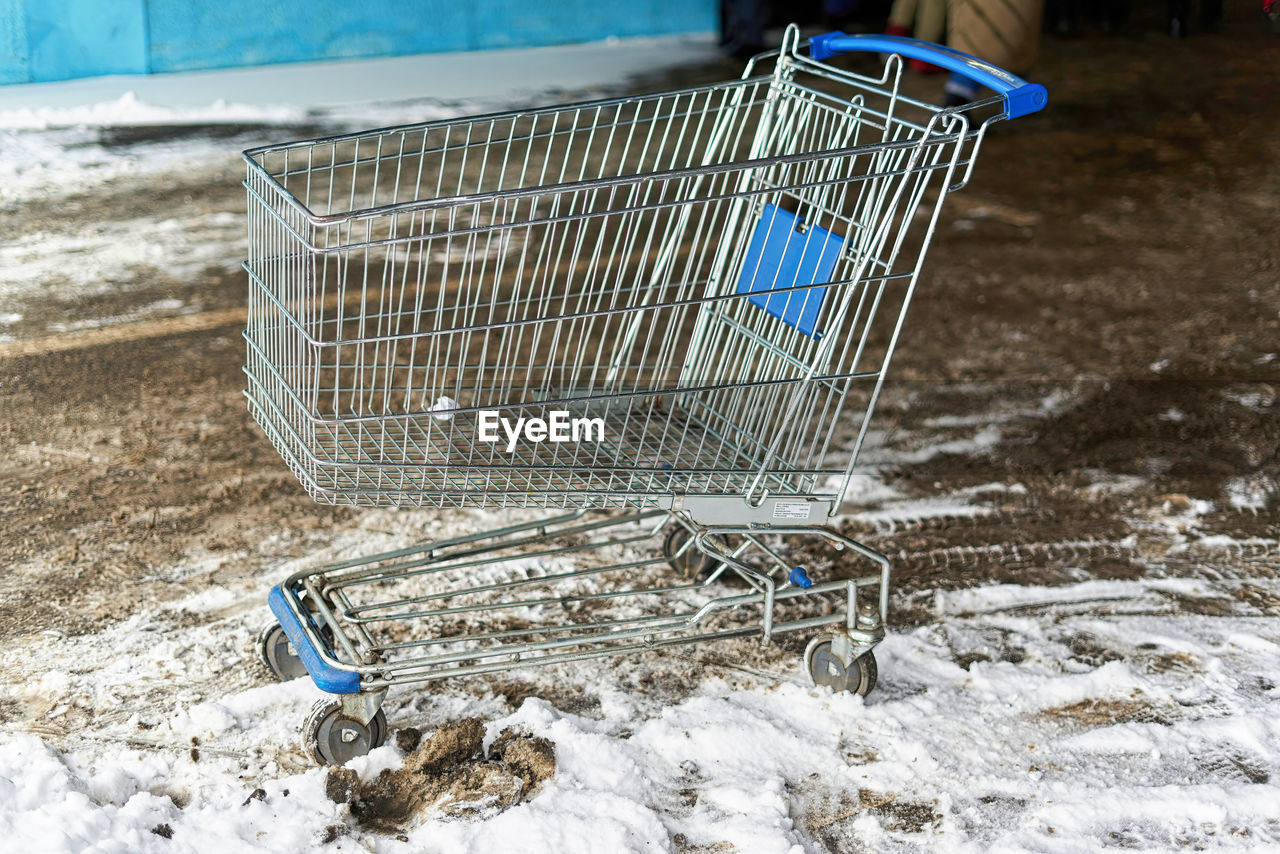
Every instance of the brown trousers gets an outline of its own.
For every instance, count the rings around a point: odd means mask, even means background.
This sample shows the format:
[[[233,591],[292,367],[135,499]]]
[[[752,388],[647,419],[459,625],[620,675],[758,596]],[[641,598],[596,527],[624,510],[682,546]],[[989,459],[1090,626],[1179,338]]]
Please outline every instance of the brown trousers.
[[[1024,74],[1033,63],[1037,52],[1044,6],[1043,0],[949,0],[949,46],[978,57],[1015,74]]]

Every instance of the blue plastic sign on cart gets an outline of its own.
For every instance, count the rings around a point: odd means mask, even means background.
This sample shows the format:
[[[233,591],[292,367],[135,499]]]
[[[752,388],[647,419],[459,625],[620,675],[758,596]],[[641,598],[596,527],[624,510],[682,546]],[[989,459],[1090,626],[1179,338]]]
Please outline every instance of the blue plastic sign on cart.
[[[817,330],[818,318],[828,290],[824,283],[830,282],[844,240],[843,236],[815,226],[807,226],[799,216],[772,204],[766,204],[752,236],[737,287],[737,292],[750,294],[749,301],[816,341],[822,335]]]

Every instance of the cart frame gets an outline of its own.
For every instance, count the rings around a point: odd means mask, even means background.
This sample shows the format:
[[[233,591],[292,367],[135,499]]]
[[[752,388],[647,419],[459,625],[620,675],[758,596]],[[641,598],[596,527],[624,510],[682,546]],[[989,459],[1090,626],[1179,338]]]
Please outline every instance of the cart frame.
[[[805,655],[815,682],[865,693],[875,684],[873,648],[884,636],[891,565],[885,556],[829,527],[854,471],[945,196],[967,183],[988,126],[1044,106],[1045,91],[971,57],[916,40],[827,34],[804,42],[792,25],[780,49],[752,58],[739,82],[387,129],[247,150],[250,223],[247,397],[254,418],[317,502],[360,505],[563,509],[563,514],[297,572],[273,590],[268,602],[278,622],[263,633],[263,657],[279,676],[307,674],[341,700],[318,706],[303,736],[320,762],[343,762],[386,737],[380,707],[388,687],[717,639],[826,628]],[[958,109],[940,109],[899,92],[904,55],[959,68],[999,94]],[[805,538],[851,553],[872,571],[814,580],[780,550],[781,539]],[[879,76],[846,71],[821,60],[851,50],[890,52]],[[597,440],[552,441],[557,418],[601,424]],[[525,441],[495,442],[482,430],[506,413],[528,428]],[[672,585],[657,576],[668,563],[687,577]],[[660,558],[637,558],[631,549],[660,543]],[[747,592],[725,589],[734,577]]]

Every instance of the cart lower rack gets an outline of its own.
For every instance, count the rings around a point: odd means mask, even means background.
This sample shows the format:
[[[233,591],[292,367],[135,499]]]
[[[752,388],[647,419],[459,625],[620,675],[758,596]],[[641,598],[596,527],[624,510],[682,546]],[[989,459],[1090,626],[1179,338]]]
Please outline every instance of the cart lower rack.
[[[817,631],[804,659],[815,682],[866,694],[877,680],[872,648],[883,638],[890,569],[885,557],[828,526],[850,479],[944,198],[966,182],[989,124],[1042,108],[1045,90],[962,54],[915,40],[830,34],[803,42],[791,26],[780,49],[752,59],[741,80],[668,92],[400,127],[248,150],[250,300],[246,368],[249,411],[317,502],[354,505],[555,509],[556,515],[296,573],[270,593],[274,622],[261,634],[261,657],[280,679],[306,675],[340,699],[316,705],[304,728],[304,743],[320,762],[340,764],[379,745],[387,734],[381,703],[390,686],[727,638]],[[904,55],[961,70],[998,94],[960,109],[941,109],[904,96],[898,89]],[[849,571],[815,579],[788,557],[785,543],[801,537],[851,554]],[[869,77],[822,61],[837,53],[889,52],[884,69]]]

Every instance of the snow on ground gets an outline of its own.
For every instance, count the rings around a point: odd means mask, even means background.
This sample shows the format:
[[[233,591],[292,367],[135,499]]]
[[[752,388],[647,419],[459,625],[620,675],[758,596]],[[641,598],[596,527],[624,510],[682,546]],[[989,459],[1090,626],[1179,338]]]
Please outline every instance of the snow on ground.
[[[91,231],[72,234],[61,234],[38,231],[17,238],[0,247],[0,299],[38,298],[70,300],[86,293],[104,293],[120,287],[138,275],[138,269],[161,269],[176,280],[193,275],[207,266],[234,267],[226,251],[244,240],[242,218],[227,211],[157,221],[154,217],[119,218]],[[101,325],[97,318],[77,322],[86,325]],[[51,328],[53,332],[82,327]]]
[[[198,123],[291,120],[303,115],[341,111],[362,122],[384,109],[411,109],[422,102],[499,101],[528,103],[558,93],[613,87],[636,75],[717,58],[713,34],[706,33],[607,40],[582,44],[299,63],[166,74],[113,76],[0,88],[0,126],[40,128],[76,124]]]
[[[931,618],[912,628],[895,628],[877,650],[881,684],[867,699],[812,687],[795,653],[760,651],[753,640],[504,674],[505,681],[463,680],[392,692],[385,707],[392,727],[433,727],[468,716],[484,718],[489,739],[512,726],[553,743],[557,773],[530,802],[465,819],[430,811],[390,833],[362,830],[348,809],[325,796],[325,775],[298,748],[296,726],[319,693],[307,679],[273,684],[253,659],[253,635],[265,619],[259,578],[224,583],[222,567],[248,556],[233,554],[178,563],[156,582],[208,582],[196,593],[162,607],[145,607],[98,635],[46,638],[0,653],[6,671],[22,656],[42,661],[43,677],[0,689],[0,703],[20,707],[30,724],[7,726],[0,736],[0,832],[28,851],[203,851],[216,838],[219,851],[656,851],[818,852],[827,850],[1073,852],[1111,846],[1149,850],[1257,851],[1280,845],[1280,625],[1232,602],[1228,581],[1199,578],[1091,579],[1061,586],[1003,584],[932,593]],[[486,514],[372,511],[277,573],[482,526]],[[862,478],[876,521],[920,519],[927,506]],[[539,681],[579,691],[583,704],[528,697],[511,705],[511,685]],[[393,742],[350,764],[365,780],[404,758]],[[954,499],[979,512],[1009,491],[989,484]],[[674,694],[637,688],[649,677],[688,683]],[[1221,608],[1188,614],[1180,601],[1224,602]]]
[[[17,233],[0,233],[0,321],[0,341],[12,338],[5,329],[22,318],[34,301],[73,303],[78,296],[124,293],[161,279],[182,298],[187,312],[202,310],[202,295],[186,284],[205,267],[234,272],[244,255],[241,149],[270,142],[558,102],[613,90],[635,75],[717,56],[708,36],[677,36],[544,48],[314,63],[147,76],[113,76],[65,82],[0,87],[0,209],[36,205]],[[86,193],[109,186],[120,198],[133,197],[127,209],[112,207],[90,213],[101,220],[87,228],[82,203]],[[98,327],[140,318],[136,313],[83,319]],[[175,310],[144,311],[145,316],[173,314]],[[67,331],[47,324],[45,332]],[[175,204],[174,190],[186,191]]]
[[[1076,852],[1111,845],[1161,850],[1185,847],[1246,851],[1280,844],[1280,689],[1280,629],[1269,619],[1174,615],[1165,594],[1209,595],[1207,581],[1089,581],[1066,587],[1000,586],[937,594],[934,622],[891,634],[878,651],[882,684],[868,699],[811,687],[796,660],[779,659],[764,673],[706,666],[688,696],[667,706],[626,688],[607,662],[560,668],[555,678],[581,685],[601,701],[590,713],[575,714],[533,697],[510,713],[500,698],[447,685],[433,691],[394,691],[387,708],[393,727],[482,715],[491,736],[514,725],[555,744],[557,774],[535,799],[484,821],[433,817],[402,829],[406,838],[358,832],[326,845],[326,828],[351,825],[346,808],[327,800],[322,770],[307,767],[294,747],[294,725],[318,692],[305,680],[275,685],[251,672],[247,652],[260,610],[243,606],[248,592],[219,586],[161,611],[144,610],[99,636],[56,638],[23,653],[48,661],[46,675],[33,684],[6,686],[4,700],[21,704],[44,724],[92,710],[98,722],[62,753],[30,732],[7,732],[0,740],[0,830],[24,850],[203,850],[216,836],[220,850],[643,851],[724,844],[749,852],[821,851],[834,830],[872,850]],[[399,762],[398,748],[387,746],[351,765],[366,775]],[[180,617],[226,610],[229,616],[189,629]],[[1080,654],[1080,636],[1106,653]]]
[[[615,89],[631,77],[687,63],[712,61],[717,56],[710,36],[677,36],[620,40],[568,46],[309,63],[172,74],[115,76],[19,86],[0,86],[0,202],[63,189],[83,189],[83,183],[198,164],[236,154],[234,147],[205,136],[165,141],[153,140],[134,151],[101,144],[99,130],[124,127],[308,125],[338,132],[439,119],[520,105],[545,104]]]

